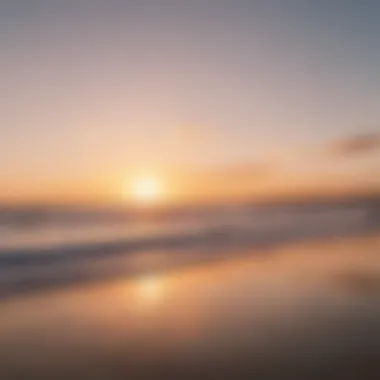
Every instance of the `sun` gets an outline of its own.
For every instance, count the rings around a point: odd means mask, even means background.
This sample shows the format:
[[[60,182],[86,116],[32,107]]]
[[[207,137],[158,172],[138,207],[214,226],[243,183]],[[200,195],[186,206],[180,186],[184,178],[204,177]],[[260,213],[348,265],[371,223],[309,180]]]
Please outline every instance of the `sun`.
[[[153,176],[146,175],[137,177],[129,181],[123,190],[123,194],[125,198],[137,204],[145,205],[149,205],[158,203],[162,200],[164,191],[162,182],[157,178]]]

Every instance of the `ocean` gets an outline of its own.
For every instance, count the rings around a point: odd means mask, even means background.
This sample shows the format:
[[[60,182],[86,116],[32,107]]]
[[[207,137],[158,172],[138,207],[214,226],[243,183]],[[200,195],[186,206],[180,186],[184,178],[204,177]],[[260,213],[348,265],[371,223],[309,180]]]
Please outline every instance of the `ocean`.
[[[65,207],[3,208],[1,212],[0,287],[0,379],[63,379],[90,379],[94,380],[215,378],[276,380],[281,379],[380,379],[380,241],[379,200],[354,200],[356,201],[260,205],[246,204],[143,211],[103,208]]]
[[[352,201],[274,204],[259,205],[247,203],[152,210],[129,210],[125,208],[105,207],[53,207],[41,206],[12,208],[8,206],[0,209],[0,291],[4,294],[83,281],[91,281],[115,276],[155,272],[200,261],[213,260],[236,254],[244,248],[261,249],[299,241],[311,241],[322,238],[354,235],[370,232],[380,227],[379,199],[352,200]],[[150,259],[142,259],[149,254]]]

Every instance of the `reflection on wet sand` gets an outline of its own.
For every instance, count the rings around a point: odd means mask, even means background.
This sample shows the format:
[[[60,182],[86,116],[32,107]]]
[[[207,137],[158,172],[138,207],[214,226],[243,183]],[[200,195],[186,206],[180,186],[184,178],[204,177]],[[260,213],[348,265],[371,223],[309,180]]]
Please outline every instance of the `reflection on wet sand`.
[[[162,297],[164,293],[164,279],[157,275],[147,275],[139,277],[135,281],[136,285],[137,296],[139,300],[144,303],[154,303],[159,302]]]
[[[30,296],[7,301],[0,305],[1,318],[0,323],[0,379],[65,378],[115,379],[165,376],[190,374],[194,376],[230,375],[229,378],[240,378],[248,372],[260,378],[292,378],[363,379],[376,378],[380,370],[380,296],[378,282],[380,276],[379,237],[342,239],[330,242],[289,246],[263,255],[246,256],[221,262],[204,263],[198,267],[179,269],[166,274],[151,273],[137,278]],[[361,273],[360,277],[342,276],[342,273]],[[371,272],[371,280],[363,275]]]

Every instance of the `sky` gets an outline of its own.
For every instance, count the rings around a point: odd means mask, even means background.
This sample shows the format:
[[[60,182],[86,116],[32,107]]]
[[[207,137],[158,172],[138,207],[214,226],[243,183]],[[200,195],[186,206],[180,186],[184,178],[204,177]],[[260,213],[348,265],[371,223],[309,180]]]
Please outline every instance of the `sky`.
[[[380,43],[380,2],[373,0],[139,0],[133,1],[123,0],[0,0],[0,68],[2,75],[0,101],[0,200],[115,198],[125,181],[141,172],[149,172],[165,181],[173,193],[202,196],[275,195],[302,192],[346,192],[380,188],[380,181],[376,175],[380,167]]]

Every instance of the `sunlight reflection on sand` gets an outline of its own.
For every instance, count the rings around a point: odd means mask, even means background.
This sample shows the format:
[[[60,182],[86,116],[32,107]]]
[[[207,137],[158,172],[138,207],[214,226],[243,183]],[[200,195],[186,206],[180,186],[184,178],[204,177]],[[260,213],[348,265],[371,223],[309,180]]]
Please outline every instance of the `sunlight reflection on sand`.
[[[88,356],[109,360],[124,374],[133,363],[138,371],[163,363],[187,366],[202,365],[212,366],[216,362],[227,366],[241,359],[248,365],[272,368],[272,363],[279,363],[286,367],[290,363],[308,363],[309,358],[328,365],[331,352],[336,352],[344,358],[356,350],[365,355],[373,355],[373,348],[379,347],[380,295],[380,260],[379,255],[380,237],[337,239],[331,242],[299,244],[257,254],[239,256],[222,261],[204,263],[191,267],[174,269],[165,273],[152,271],[141,276],[25,297],[0,304],[0,327],[1,343],[0,378],[9,378],[18,371],[21,362],[29,373],[38,375],[43,371],[72,368],[83,378],[97,369],[97,361],[87,361]],[[48,364],[41,366],[40,361]]]
[[[134,282],[136,289],[136,294],[140,302],[144,303],[153,304],[159,302],[164,295],[165,289],[165,281],[163,277],[158,275],[145,275],[137,278]]]

